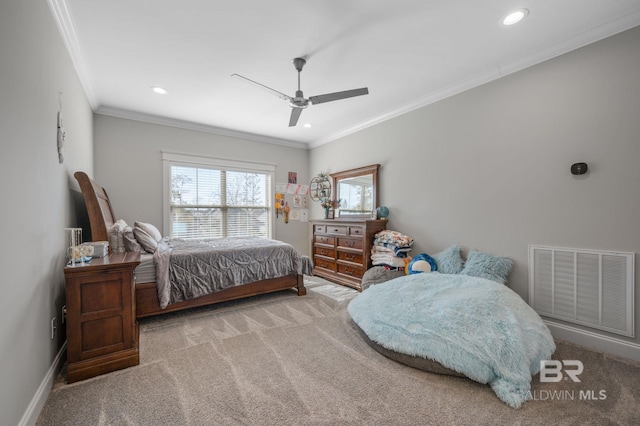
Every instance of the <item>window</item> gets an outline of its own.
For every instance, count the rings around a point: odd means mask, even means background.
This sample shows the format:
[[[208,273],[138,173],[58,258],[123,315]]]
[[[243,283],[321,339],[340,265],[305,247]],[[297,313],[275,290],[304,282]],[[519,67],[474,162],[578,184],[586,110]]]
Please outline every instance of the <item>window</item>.
[[[272,233],[271,210],[271,182],[275,166],[240,162],[202,157],[193,157],[163,153],[165,176],[165,227],[171,237],[188,239],[214,238],[240,236],[255,236],[271,238]]]

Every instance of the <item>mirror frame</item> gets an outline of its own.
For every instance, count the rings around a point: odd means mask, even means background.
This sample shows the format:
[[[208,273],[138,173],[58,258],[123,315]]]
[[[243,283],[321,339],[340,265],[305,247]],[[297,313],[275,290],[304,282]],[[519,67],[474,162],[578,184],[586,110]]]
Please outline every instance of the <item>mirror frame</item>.
[[[378,204],[378,172],[380,167],[379,163],[371,165],[349,170],[334,173],[330,174],[333,185],[333,192],[332,199],[335,204],[339,198],[339,181],[343,179],[367,175],[372,175],[373,189],[373,201],[372,199],[373,207],[372,212],[369,212],[361,214],[351,214],[344,216],[340,215],[339,220],[370,218],[374,215],[373,211],[377,210]]]

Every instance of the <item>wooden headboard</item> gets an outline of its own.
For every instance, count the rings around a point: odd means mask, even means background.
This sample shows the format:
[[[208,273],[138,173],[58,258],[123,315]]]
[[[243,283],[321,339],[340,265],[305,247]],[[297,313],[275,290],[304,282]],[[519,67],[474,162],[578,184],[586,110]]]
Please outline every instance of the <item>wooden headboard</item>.
[[[108,230],[116,221],[114,213],[108,196],[104,188],[96,183],[84,172],[78,171],[74,175],[80,186],[88,213],[91,229],[92,241],[109,241],[108,234]]]

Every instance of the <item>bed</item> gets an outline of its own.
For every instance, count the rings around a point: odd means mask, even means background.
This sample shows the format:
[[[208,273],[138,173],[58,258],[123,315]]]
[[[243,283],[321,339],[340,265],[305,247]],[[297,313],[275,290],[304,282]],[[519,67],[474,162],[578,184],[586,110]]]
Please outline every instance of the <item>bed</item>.
[[[141,318],[201,306],[273,292],[290,289],[294,289],[300,297],[306,294],[303,277],[306,272],[310,274],[311,262],[308,257],[299,255],[300,259],[291,260],[299,261],[297,271],[287,271],[283,276],[276,276],[271,272],[268,278],[258,278],[252,281],[238,284],[220,289],[210,293],[167,304],[165,300],[161,302],[159,295],[162,291],[157,280],[153,280],[154,275],[153,268],[158,256],[154,255],[142,255],[142,261],[136,272],[136,276],[148,277],[140,282],[136,280],[135,292],[136,308],[136,317]],[[109,241],[109,230],[117,221],[109,198],[105,189],[90,178],[83,171],[78,171],[74,175],[80,186],[86,206],[90,224],[92,241]],[[250,248],[245,246],[241,250],[247,254]],[[284,243],[273,241],[281,247]],[[171,244],[170,240],[163,243]],[[197,251],[203,251],[201,246]]]
[[[367,342],[380,353],[398,362],[430,372],[467,377],[480,383],[489,384],[498,397],[510,407],[517,408],[532,397],[530,384],[533,376],[539,372],[541,361],[550,359],[556,346],[548,329],[539,316],[523,299],[504,284],[511,265],[509,260],[474,251],[467,258],[467,264],[463,269],[461,261],[454,269],[443,267],[444,273],[434,272],[405,275],[380,284],[374,284],[353,299],[348,306],[349,315]]]

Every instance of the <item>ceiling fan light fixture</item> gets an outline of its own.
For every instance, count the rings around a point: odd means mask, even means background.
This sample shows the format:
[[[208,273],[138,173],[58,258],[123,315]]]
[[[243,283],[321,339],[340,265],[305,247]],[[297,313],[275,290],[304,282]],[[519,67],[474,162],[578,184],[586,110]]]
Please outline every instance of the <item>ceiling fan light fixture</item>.
[[[165,88],[158,86],[152,86],[151,89],[154,93],[162,95],[166,95],[168,92]]]
[[[509,13],[502,20],[502,24],[506,26],[514,25],[522,20],[528,15],[529,11],[528,9],[519,9]]]

